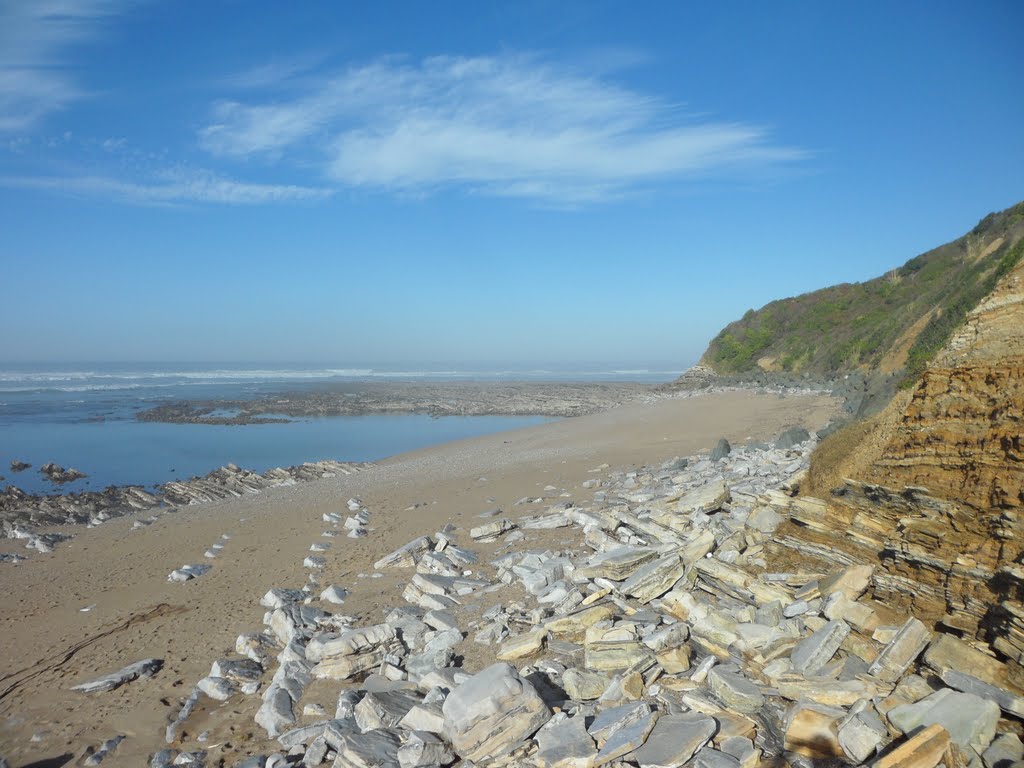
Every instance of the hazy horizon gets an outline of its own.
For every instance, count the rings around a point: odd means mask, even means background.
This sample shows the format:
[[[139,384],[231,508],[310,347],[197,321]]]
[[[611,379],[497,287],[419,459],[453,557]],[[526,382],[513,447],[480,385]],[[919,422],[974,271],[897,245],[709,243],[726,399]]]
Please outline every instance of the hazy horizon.
[[[1024,103],[1015,97],[1024,57],[1015,31],[1024,27],[1024,5],[1000,1],[979,5],[651,4],[641,10],[618,3],[408,4],[169,3],[164,0],[66,0],[56,5],[0,1],[0,267],[5,289],[0,308],[0,361],[97,361],[458,361],[503,365],[610,360],[629,367],[669,360],[680,371],[699,358],[711,337],[750,308],[836,283],[868,280],[970,230],[980,218],[1024,198]]]

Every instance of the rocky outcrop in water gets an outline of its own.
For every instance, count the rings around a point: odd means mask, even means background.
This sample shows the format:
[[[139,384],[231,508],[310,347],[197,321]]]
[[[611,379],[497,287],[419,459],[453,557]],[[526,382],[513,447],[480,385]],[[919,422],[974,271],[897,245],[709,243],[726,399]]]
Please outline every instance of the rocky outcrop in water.
[[[50,482],[57,484],[63,484],[73,482],[88,476],[84,473],[74,468],[65,468],[53,462],[50,462],[43,465],[40,469],[40,473],[44,475]]]
[[[4,537],[37,540],[36,530],[43,527],[76,524],[97,525],[112,518],[162,506],[181,506],[233,498],[260,492],[269,488],[353,473],[367,467],[368,463],[325,460],[284,468],[275,468],[261,474],[229,464],[202,477],[166,483],[151,492],[136,486],[112,486],[100,492],[85,492],[56,495],[30,495],[14,486],[8,486],[0,495],[0,523]]]

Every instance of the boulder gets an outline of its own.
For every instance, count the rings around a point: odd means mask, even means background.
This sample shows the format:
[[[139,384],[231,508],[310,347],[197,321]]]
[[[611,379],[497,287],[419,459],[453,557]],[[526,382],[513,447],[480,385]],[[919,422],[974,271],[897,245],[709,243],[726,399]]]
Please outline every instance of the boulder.
[[[532,685],[521,677],[509,664],[497,663],[475,675],[452,691],[445,700],[442,709],[445,719],[445,732],[456,752],[463,759],[478,762],[495,759],[511,752],[550,719],[551,713]]]

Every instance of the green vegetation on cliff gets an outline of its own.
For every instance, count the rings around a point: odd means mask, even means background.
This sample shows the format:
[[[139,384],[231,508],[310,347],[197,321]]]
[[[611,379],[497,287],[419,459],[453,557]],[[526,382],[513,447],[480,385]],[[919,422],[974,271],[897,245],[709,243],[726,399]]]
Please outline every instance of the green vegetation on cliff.
[[[761,370],[828,375],[858,370],[905,370],[908,376],[916,376],[949,338],[967,314],[1024,255],[1024,202],[1009,209],[986,217],[968,235],[914,258],[883,276],[862,283],[844,284],[773,302],[756,311],[752,310],[722,330],[710,345],[701,361],[721,374],[741,374]]]

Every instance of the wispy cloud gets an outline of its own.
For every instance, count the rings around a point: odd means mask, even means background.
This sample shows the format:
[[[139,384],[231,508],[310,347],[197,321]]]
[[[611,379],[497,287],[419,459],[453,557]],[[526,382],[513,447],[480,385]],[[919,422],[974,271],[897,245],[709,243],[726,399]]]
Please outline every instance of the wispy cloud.
[[[221,177],[207,171],[195,170],[175,170],[165,172],[148,181],[133,181],[101,176],[56,177],[52,176],[16,176],[0,177],[0,187],[54,192],[75,196],[95,197],[137,204],[173,204],[202,203],[248,205],[321,199],[332,194],[329,189],[290,185],[280,185],[242,182]]]
[[[777,166],[806,158],[807,152],[775,143],[765,128],[741,122],[694,117],[670,101],[612,83],[607,79],[529,56],[508,55],[482,58],[436,57],[413,63],[400,59],[385,59],[311,81],[307,75],[296,83],[278,82],[281,91],[263,101],[220,100],[213,106],[212,121],[200,131],[200,143],[212,154],[223,157],[263,157],[273,160],[295,154],[307,157],[311,147],[327,176],[345,186],[418,193],[455,185],[488,194],[524,197],[558,203],[582,203],[619,196],[658,182],[686,180]]]
[[[69,46],[92,39],[101,31],[103,21],[126,5],[124,0],[0,0],[0,132],[11,133],[29,129],[43,116],[67,106],[85,95],[64,56]]]

